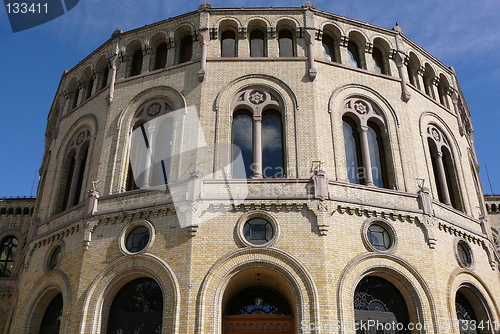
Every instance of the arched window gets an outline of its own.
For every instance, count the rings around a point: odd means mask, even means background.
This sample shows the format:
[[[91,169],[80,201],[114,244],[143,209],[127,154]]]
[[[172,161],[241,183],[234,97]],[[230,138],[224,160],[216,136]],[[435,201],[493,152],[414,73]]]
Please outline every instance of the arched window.
[[[266,57],[265,38],[264,32],[263,32],[259,30],[255,30],[250,33],[250,56],[253,57]]]
[[[347,50],[348,54],[349,65],[352,67],[358,68],[362,68],[362,65],[358,46],[355,42],[351,41],[349,41]]]
[[[188,35],[181,40],[180,45],[179,59],[179,63],[189,62],[192,58],[193,46],[193,39],[191,35]]]
[[[425,94],[432,98],[435,98],[434,93],[433,84],[434,86],[435,75],[433,69],[431,68],[429,64],[426,64],[424,73],[423,74],[423,79]]]
[[[162,186],[167,184],[170,171],[173,135],[173,119],[165,114],[173,110],[171,104],[165,100],[161,99],[156,99],[144,103],[137,111],[133,121],[130,149],[129,168],[128,167],[127,181],[125,186],[127,191],[137,189],[148,188],[154,186]]]
[[[130,76],[135,76],[141,74],[142,70],[143,56],[142,49],[139,49],[133,53],[131,61],[130,74]]]
[[[59,192],[65,196],[59,201],[60,205],[57,211],[62,211],[79,203],[82,198],[82,190],[88,153],[88,149],[90,141],[90,132],[87,128],[78,132],[72,140],[68,149],[68,153],[65,160],[62,170],[62,176],[63,182],[61,185],[61,192]]]
[[[3,239],[0,245],[0,277],[10,277],[12,274],[14,263],[14,259],[16,252],[18,241],[15,237],[11,236],[7,236],[7,237]]]
[[[497,207],[496,204],[491,204],[491,212],[496,212],[497,211]]]
[[[166,66],[167,56],[167,45],[166,43],[162,43],[157,46],[156,51],[155,63],[154,70],[160,69],[165,67]]]
[[[383,57],[382,52],[376,47],[374,47],[372,53],[372,59],[375,72],[381,74],[386,74]]]
[[[451,205],[457,209],[462,210],[462,205],[460,199],[455,166],[451,152],[449,143],[447,139],[437,127],[433,125],[429,125],[427,129],[427,138],[431,159],[434,178],[438,194],[439,201],[445,204]]]
[[[44,314],[42,322],[40,328],[39,334],[55,334],[59,333],[63,311],[63,298],[61,293],[58,293],[52,300],[48,306]]]
[[[327,61],[338,62],[338,61],[335,56],[335,47],[333,38],[332,38],[328,35],[323,35],[322,39],[323,59]]]
[[[233,160],[234,162],[240,153],[243,160],[244,168],[238,165],[233,164],[233,178],[281,178],[285,177],[284,166],[283,131],[282,116],[281,111],[283,107],[279,99],[272,93],[266,89],[256,88],[251,88],[237,94],[233,102],[236,107],[233,115],[232,138],[232,142],[235,147],[233,150]]]
[[[285,334],[289,334],[293,333],[293,312],[287,300],[278,292],[269,288],[260,286],[255,286],[243,290],[237,294],[231,299],[225,312],[223,333],[239,333],[242,328],[252,328],[254,333],[266,333],[277,332]]]
[[[294,57],[295,55],[294,50],[293,35],[291,31],[287,30],[281,30],[278,35],[279,41],[279,56],[282,57]]]
[[[150,278],[140,278],[127,283],[116,295],[113,300],[109,313],[107,330],[107,334],[161,333],[162,328],[163,310],[163,294],[161,288],[155,280]]]
[[[477,326],[479,322],[477,317],[471,304],[467,298],[459,291],[457,291],[455,302],[456,312],[460,334],[473,334],[480,333]]]
[[[233,31],[225,31],[221,36],[221,57],[236,57],[236,33]]]
[[[396,332],[402,334],[409,334],[408,326],[409,322],[409,315],[407,306],[403,296],[394,285],[382,278],[374,276],[366,276],[358,284],[355,291],[354,300],[355,319],[358,328],[362,328],[364,324],[375,321],[381,325],[375,333],[388,334],[397,333],[389,326],[384,326],[384,324],[402,324],[403,330]]]
[[[384,125],[384,120],[378,108],[369,102],[358,98],[349,98],[344,105],[343,127],[347,174],[348,178],[351,183],[361,184],[387,188],[390,186],[384,146],[385,146],[383,133]]]
[[[101,75],[101,84],[100,88],[102,89],[106,87],[107,85],[109,73],[109,68],[106,64],[102,70]]]
[[[92,92],[94,84],[94,79],[92,75],[87,82],[86,89],[85,99],[89,99],[92,94]]]
[[[441,76],[437,86],[438,90],[439,100],[441,104],[447,108],[449,108],[448,95],[449,85],[446,79],[442,74]]]

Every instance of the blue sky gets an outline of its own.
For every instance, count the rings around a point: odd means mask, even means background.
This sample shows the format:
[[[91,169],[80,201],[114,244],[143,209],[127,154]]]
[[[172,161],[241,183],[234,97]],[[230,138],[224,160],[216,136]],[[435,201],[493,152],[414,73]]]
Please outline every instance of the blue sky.
[[[42,160],[46,119],[63,71],[70,69],[108,39],[116,27],[126,31],[195,10],[202,1],[158,0],[139,1],[135,0],[80,0],[79,4],[65,15],[43,25],[17,33],[11,32],[5,7],[0,8],[0,105],[2,118],[0,136],[0,196],[27,196],[36,194],[36,172]],[[319,9],[391,29],[397,21],[404,30],[406,35],[448,66],[455,68],[471,112],[475,133],[475,145],[481,167],[481,179],[485,193],[491,192],[486,172],[488,168],[493,192],[500,193],[500,129],[496,123],[500,117],[500,108],[495,100],[500,94],[500,19],[500,0],[421,0],[417,1],[385,0],[356,0],[330,1],[313,1]],[[212,7],[268,7],[271,1],[231,1],[213,0]],[[274,7],[287,6],[301,6],[303,1],[295,2],[277,0],[272,2]]]

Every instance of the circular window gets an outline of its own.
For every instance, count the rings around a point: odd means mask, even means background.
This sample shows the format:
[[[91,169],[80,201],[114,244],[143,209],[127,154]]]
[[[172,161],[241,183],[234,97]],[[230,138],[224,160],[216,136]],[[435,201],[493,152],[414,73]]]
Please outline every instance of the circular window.
[[[145,226],[139,226],[132,229],[128,234],[126,238],[125,245],[126,248],[129,252],[134,253],[140,252],[142,250],[146,247],[149,241],[150,237],[149,229]]]
[[[390,233],[385,228],[378,224],[373,224],[368,227],[367,234],[368,239],[371,245],[377,250],[382,251],[386,251],[392,247],[392,239]]]
[[[48,269],[51,270],[55,269],[58,264],[60,260],[61,254],[61,246],[57,246],[52,252],[49,258],[47,265]]]
[[[253,218],[245,223],[243,229],[243,233],[245,240],[254,245],[262,245],[268,243],[274,236],[274,230],[272,224],[266,220],[262,218]]]
[[[472,264],[472,253],[467,243],[463,241],[459,241],[457,244],[457,256],[458,262],[460,266],[466,268],[470,268]]]

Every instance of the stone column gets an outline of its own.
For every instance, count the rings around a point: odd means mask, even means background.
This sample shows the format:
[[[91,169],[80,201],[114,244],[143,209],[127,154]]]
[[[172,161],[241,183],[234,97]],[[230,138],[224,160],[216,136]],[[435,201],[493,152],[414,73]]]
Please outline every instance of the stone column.
[[[117,67],[119,63],[118,56],[116,53],[111,59],[110,64],[111,66],[110,77],[111,75],[109,91],[107,98],[108,105],[112,103],[114,98],[114,91],[116,79],[117,71]]]
[[[208,48],[208,42],[210,39],[209,29],[205,29],[201,31],[200,32],[198,36],[201,46],[201,59],[200,63],[201,67],[199,71],[198,72],[198,80],[203,83],[206,73],[206,63]]]
[[[407,84],[407,78],[406,80],[407,71],[405,71],[404,64],[405,55],[398,52],[397,52],[394,59],[397,67],[399,76],[401,79],[401,87],[402,91],[401,98],[404,102],[408,102],[410,100],[411,96],[408,89]]]
[[[314,41],[315,29],[307,29],[306,27],[304,36],[306,43],[307,47],[308,67],[308,75],[310,80],[313,81],[317,75],[317,71],[315,67],[314,56]]]
[[[368,126],[364,125],[359,127],[360,138],[361,144],[361,149],[363,165],[364,172],[365,184],[369,186],[374,186],[373,178],[372,173],[371,166],[372,166],[369,152],[368,135]]]
[[[444,168],[443,159],[442,161],[443,154],[440,150],[436,150],[434,154],[433,155],[433,159],[435,159],[436,168],[437,168],[438,177],[438,181],[442,191],[442,195],[443,197],[442,199],[445,204],[451,204],[450,196],[447,183],[446,180],[446,176]]]
[[[263,179],[262,170],[262,115],[254,115],[253,120],[253,162],[252,166],[253,176],[254,179]]]

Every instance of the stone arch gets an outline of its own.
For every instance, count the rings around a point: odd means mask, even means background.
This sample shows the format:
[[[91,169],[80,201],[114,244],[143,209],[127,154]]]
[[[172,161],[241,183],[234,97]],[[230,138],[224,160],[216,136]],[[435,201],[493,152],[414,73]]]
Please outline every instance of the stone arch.
[[[37,332],[41,324],[46,308],[57,294],[61,293],[63,298],[63,313],[61,321],[61,332],[66,332],[69,325],[72,306],[72,297],[71,286],[69,278],[65,273],[59,270],[56,270],[45,275],[38,281],[27,295],[29,297],[22,304],[29,307],[22,309],[29,312],[21,312],[13,317],[20,318],[20,324],[24,324],[22,334],[29,334]]]
[[[466,296],[476,312],[477,311],[478,321],[483,321],[483,323],[488,320],[492,323],[499,323],[500,319],[500,306],[493,293],[481,278],[473,272],[460,269],[456,269],[450,276],[448,281],[446,294],[448,298],[447,304],[449,315],[449,319],[456,319],[456,315],[455,300],[457,292],[462,289],[466,289],[468,292]]]
[[[350,84],[338,88],[331,94],[328,104],[328,111],[330,114],[330,122],[333,145],[336,179],[346,181],[347,174],[344,147],[344,146],[337,143],[344,143],[343,131],[341,119],[342,119],[343,102],[352,97],[359,97],[371,102],[378,110],[385,124],[384,127],[388,139],[385,144],[387,154],[388,172],[392,177],[390,187],[394,186],[398,189],[407,191],[407,187],[404,175],[403,162],[403,157],[394,153],[399,151],[400,147],[401,135],[399,127],[399,120],[395,110],[389,102],[378,92],[369,87],[356,84]]]
[[[111,192],[122,192],[125,184],[125,179],[128,170],[129,154],[129,150],[133,120],[137,111],[142,105],[148,101],[156,99],[164,99],[171,103],[174,110],[182,110],[186,111],[187,105],[186,99],[180,91],[168,86],[157,86],[146,89],[135,96],[131,99],[127,107],[120,114],[116,121],[116,136],[117,140],[113,141],[112,151],[116,153],[113,158],[109,160],[111,169],[116,168],[111,166],[120,166],[119,172],[115,173],[111,176],[109,185]]]
[[[242,248],[231,252],[217,260],[207,273],[201,285],[198,296],[195,331],[197,333],[221,333],[222,306],[224,293],[231,279],[236,275],[246,269],[258,267],[272,270],[279,273],[288,281],[296,297],[296,316],[295,320],[297,333],[303,333],[300,326],[300,322],[313,323],[319,321],[319,303],[317,290],[311,275],[303,265],[289,254],[281,250],[270,248],[261,249],[249,248]]]
[[[359,255],[351,260],[346,266],[340,275],[339,282],[337,288],[337,306],[339,323],[348,326],[355,323],[354,310],[354,293],[357,286],[361,279],[367,276],[377,276],[383,278],[388,281],[398,289],[404,297],[410,319],[410,323],[425,323],[428,325],[427,329],[429,333],[440,333],[440,331],[437,314],[435,308],[435,303],[431,291],[424,278],[419,274],[418,270],[402,259],[394,255],[384,254],[365,253]],[[432,323],[425,321],[432,318]]]
[[[267,33],[267,28],[271,27],[272,25],[270,21],[266,18],[262,16],[255,16],[248,18],[244,24],[243,25],[247,27],[247,30],[249,33],[252,28],[260,26],[263,30],[264,28],[266,33]]]
[[[117,292],[127,283],[136,278],[145,277],[153,278],[160,286],[163,292],[164,304],[163,312],[168,314],[163,319],[162,327],[164,332],[178,333],[178,327],[180,307],[180,288],[176,277],[169,264],[160,258],[150,254],[138,254],[140,255],[126,256],[122,257],[114,261],[98,274],[89,287],[86,294],[83,298],[83,318],[80,324],[80,332],[100,333],[108,326],[102,324],[107,317],[107,313]]]
[[[295,121],[296,117],[296,113],[299,107],[297,100],[291,88],[285,83],[279,79],[271,76],[253,74],[240,77],[234,80],[219,92],[214,101],[214,107],[218,126],[215,131],[215,143],[220,143],[226,145],[231,144],[231,138],[228,132],[224,130],[232,124],[232,102],[235,95],[242,90],[254,87],[261,87],[275,93],[283,103],[282,114],[285,163],[287,170],[286,175],[293,178],[298,176],[298,165],[296,149],[296,126]],[[214,177],[219,178],[223,170],[230,176],[231,160],[230,151],[226,155],[214,154]]]
[[[374,50],[376,48],[380,51],[382,58],[383,65],[382,68],[382,73],[387,75],[391,75],[391,68],[390,64],[391,52],[391,48],[392,50],[391,44],[387,39],[383,37],[377,36],[372,41]],[[372,56],[374,55],[372,50]]]

